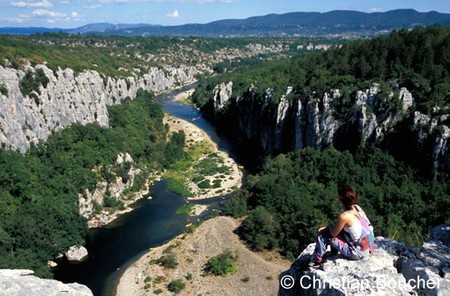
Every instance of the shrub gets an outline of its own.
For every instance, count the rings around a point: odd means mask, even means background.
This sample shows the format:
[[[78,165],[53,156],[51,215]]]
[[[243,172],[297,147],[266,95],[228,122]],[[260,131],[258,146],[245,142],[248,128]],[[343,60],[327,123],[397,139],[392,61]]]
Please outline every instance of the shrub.
[[[123,206],[123,202],[116,198],[111,196],[105,196],[104,199],[104,207],[109,208],[122,208]]]
[[[29,95],[32,91],[36,91],[40,96],[40,92],[39,87],[41,84],[44,88],[48,85],[49,80],[42,69],[37,69],[34,75],[31,71],[28,71],[21,81],[20,82],[20,89],[24,97],[25,96]]]
[[[206,265],[206,271],[215,275],[219,275],[224,276],[237,270],[236,261],[238,257],[237,255],[233,255],[233,253],[229,250],[228,250],[216,256],[209,259]]]
[[[201,182],[198,185],[199,188],[204,189],[211,188],[211,184],[210,184],[209,180],[205,180]]]
[[[158,264],[159,264],[165,267],[175,269],[178,264],[178,262],[175,254],[171,253],[164,255],[158,259]]]
[[[8,95],[8,90],[6,85],[4,84],[0,84],[0,93],[6,96]]]
[[[196,176],[191,180],[196,183],[200,182],[204,180],[204,176],[203,175],[200,175]]]
[[[168,290],[177,294],[182,291],[185,287],[185,283],[180,279],[179,279],[171,281],[168,285]]]
[[[154,284],[158,284],[162,283],[165,279],[165,277],[163,276],[159,276],[154,279]]]

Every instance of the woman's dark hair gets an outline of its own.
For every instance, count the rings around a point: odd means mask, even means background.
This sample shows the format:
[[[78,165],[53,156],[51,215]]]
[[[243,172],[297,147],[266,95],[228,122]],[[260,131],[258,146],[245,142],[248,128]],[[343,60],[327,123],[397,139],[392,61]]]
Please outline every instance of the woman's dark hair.
[[[358,201],[356,192],[351,186],[347,185],[341,185],[338,190],[339,198],[347,210],[351,209],[352,205],[357,203],[357,201]]]

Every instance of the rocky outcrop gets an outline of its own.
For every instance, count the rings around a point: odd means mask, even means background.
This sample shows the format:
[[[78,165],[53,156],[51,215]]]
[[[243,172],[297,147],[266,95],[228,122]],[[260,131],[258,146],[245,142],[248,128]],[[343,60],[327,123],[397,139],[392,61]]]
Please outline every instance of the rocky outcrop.
[[[68,261],[81,261],[85,259],[88,255],[88,253],[87,249],[83,246],[71,246],[67,252],[66,251],[65,255]]]
[[[308,267],[307,265],[314,250],[314,244],[310,244],[300,255],[296,261],[292,264],[291,268],[280,275],[280,284],[279,295],[417,295],[450,295],[450,225],[442,225],[433,229],[427,242],[420,248],[412,248],[398,242],[377,237],[375,254],[371,258],[361,261],[353,261],[342,258],[338,255],[329,257],[324,264],[318,267]]]
[[[4,67],[0,66],[0,82],[7,91],[7,95],[0,93],[0,143],[5,147],[23,152],[27,150],[31,145],[47,139],[50,134],[73,123],[97,123],[103,126],[108,126],[108,119],[107,106],[120,103],[125,98],[134,98],[138,90],[142,89],[156,93],[193,81],[198,73],[197,69],[193,67],[168,67],[164,69],[152,68],[140,77],[132,76],[125,78],[119,78],[107,77],[95,71],[90,70],[77,74],[72,69],[60,69],[53,71],[44,65],[39,65],[32,67],[28,65],[23,70]],[[48,83],[41,84],[28,95],[24,96],[21,90],[20,84],[28,72],[35,73],[40,68],[48,79]]]
[[[64,284],[58,281],[50,279],[41,279],[33,275],[35,273],[30,270],[12,270],[4,269],[0,271],[0,295],[17,296],[42,295],[51,296],[67,295],[70,296],[92,296],[93,294],[89,288],[83,285],[76,283]]]
[[[433,116],[411,111],[414,99],[411,93],[404,87],[393,86],[391,94],[381,93],[379,85],[374,83],[369,89],[355,93],[353,107],[341,108],[343,98],[340,90],[333,89],[320,95],[314,94],[307,98],[290,95],[293,90],[289,87],[280,99],[273,98],[273,89],[268,89],[263,93],[257,92],[257,88],[253,86],[244,94],[233,93],[233,82],[219,84],[214,88],[213,99],[214,113],[221,115],[216,117],[221,128],[232,133],[239,141],[252,145],[255,150],[260,150],[263,155],[274,153],[285,152],[311,147],[321,150],[332,145],[338,149],[355,149],[362,144],[373,144],[381,146],[388,142],[392,143],[396,141],[386,141],[394,130],[404,136],[400,141],[408,142],[408,152],[402,151],[397,152],[404,155],[411,155],[411,160],[426,156],[426,168],[435,178],[438,171],[450,171],[450,115]],[[407,130],[397,131],[398,126]]]

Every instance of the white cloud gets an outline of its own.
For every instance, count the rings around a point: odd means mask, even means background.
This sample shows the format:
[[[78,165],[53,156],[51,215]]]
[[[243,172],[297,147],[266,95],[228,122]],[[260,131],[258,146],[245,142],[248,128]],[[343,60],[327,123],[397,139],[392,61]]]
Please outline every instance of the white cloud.
[[[66,16],[66,14],[61,13],[47,10],[43,9],[37,9],[32,12],[32,15],[42,17],[48,17],[57,18],[61,18]]]
[[[74,11],[72,11],[71,16],[72,17],[76,18],[77,17],[80,15],[76,12]]]
[[[179,13],[177,9],[175,9],[175,10],[167,15],[169,17],[176,17],[174,18],[179,17]]]
[[[23,1],[15,2],[11,2],[11,5],[17,7],[24,7],[22,8],[29,7],[36,7],[34,8],[43,7],[51,7],[53,6],[52,3],[47,0],[42,0],[44,1],[34,2],[27,2]]]
[[[0,22],[4,22],[11,23],[21,24],[25,22],[25,19],[20,17],[0,17]]]

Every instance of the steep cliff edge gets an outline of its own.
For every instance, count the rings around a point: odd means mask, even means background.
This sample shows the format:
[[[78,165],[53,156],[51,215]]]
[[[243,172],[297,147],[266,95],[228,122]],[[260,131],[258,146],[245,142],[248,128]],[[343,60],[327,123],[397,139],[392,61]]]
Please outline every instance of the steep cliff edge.
[[[77,74],[71,69],[60,69],[53,71],[44,65],[37,65],[33,67],[29,65],[22,69],[16,69],[0,66],[0,80],[4,90],[0,94],[0,142],[3,147],[24,152],[32,145],[48,138],[50,134],[74,123],[86,124],[91,123],[97,123],[104,127],[109,125],[108,119],[107,106],[119,103],[126,98],[135,98],[137,91],[141,88],[148,91],[158,93],[192,81],[199,72],[195,67],[169,67],[162,69],[154,67],[140,77],[132,76],[125,78],[108,77],[91,70]],[[24,95],[22,89],[24,80],[34,76],[40,68],[49,82],[37,85],[30,94]]]
[[[58,281],[50,279],[41,279],[33,275],[35,273],[30,270],[14,270],[2,269],[0,272],[0,295],[16,296],[27,295],[49,295],[47,296],[56,295],[81,296],[92,296],[93,294],[91,290],[87,287],[78,283],[64,284]]]
[[[362,261],[349,261],[338,256],[330,257],[320,268],[304,268],[314,250],[314,244],[309,245],[292,265],[290,269],[280,275],[280,287],[278,295],[390,295],[449,295],[450,291],[450,225],[441,225],[432,229],[429,239],[425,242],[421,248],[412,248],[400,243],[382,238],[377,238],[375,254],[369,259]]]
[[[243,143],[249,143],[264,155],[281,152],[300,150],[306,147],[312,147],[320,150],[332,145],[339,149],[355,150],[360,144],[373,144],[386,147],[410,160],[422,158],[424,167],[435,177],[438,171],[450,171],[449,155],[450,151],[450,118],[448,114],[428,115],[413,110],[414,97],[406,88],[393,84],[391,92],[387,94],[380,91],[380,86],[374,83],[369,89],[358,91],[352,99],[354,105],[344,112],[339,106],[342,102],[342,96],[339,89],[333,89],[321,95],[305,98],[293,95],[293,90],[290,86],[279,100],[274,98],[272,89],[267,89],[260,95],[253,86],[245,93],[233,94],[233,81],[216,86],[208,104],[209,108],[205,108],[223,129],[231,133]],[[398,147],[399,141],[403,141],[402,147]]]

